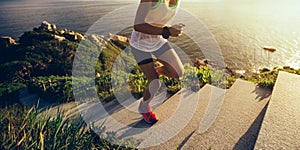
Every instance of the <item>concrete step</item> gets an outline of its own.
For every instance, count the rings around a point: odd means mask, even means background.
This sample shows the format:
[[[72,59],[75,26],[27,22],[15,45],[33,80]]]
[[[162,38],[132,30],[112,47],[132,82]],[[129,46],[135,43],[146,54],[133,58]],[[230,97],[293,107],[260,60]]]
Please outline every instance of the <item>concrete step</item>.
[[[262,89],[258,87],[253,83],[241,80],[237,80],[231,88],[231,89],[226,92],[225,99],[222,106],[218,116],[215,121],[210,128],[205,127],[202,123],[208,122],[203,120],[202,121],[198,130],[194,132],[190,138],[184,145],[181,149],[243,149],[241,150],[249,149],[253,149],[268,102],[270,98],[271,92],[270,90]]]
[[[133,138],[140,141],[139,148],[156,149],[175,149],[181,146],[188,137],[198,128],[201,119],[207,110],[207,105],[213,106],[214,102],[212,102],[225,93],[224,90],[206,84],[198,93],[183,89],[171,97],[167,99],[164,103],[160,103],[160,107],[156,102],[162,102],[154,99],[152,106],[156,106],[155,112],[159,118],[159,120],[155,125],[150,125],[144,122],[141,116],[137,111],[139,102],[136,101],[130,105],[112,113],[111,113],[105,117],[96,118],[92,118],[97,126],[105,126],[107,132],[116,132],[116,134],[120,139]],[[92,113],[85,113],[84,115],[86,118],[94,116]],[[158,99],[163,97],[158,95]],[[94,114],[100,114],[99,112]]]
[[[273,94],[266,112],[258,138],[254,149],[300,149],[300,92],[300,75],[291,74],[286,72],[280,72],[273,90]]]
[[[151,134],[145,135],[146,137],[139,147],[141,148],[154,149],[174,149],[181,148],[186,141],[193,133],[199,126],[201,119],[206,114],[212,110],[208,109],[215,106],[219,103],[218,98],[224,96],[226,90],[209,85],[205,85],[199,92],[195,93],[188,91],[182,91],[181,95],[181,97],[174,97],[170,99],[165,103],[157,109],[156,113],[162,118],[158,125],[152,126],[153,130]]]

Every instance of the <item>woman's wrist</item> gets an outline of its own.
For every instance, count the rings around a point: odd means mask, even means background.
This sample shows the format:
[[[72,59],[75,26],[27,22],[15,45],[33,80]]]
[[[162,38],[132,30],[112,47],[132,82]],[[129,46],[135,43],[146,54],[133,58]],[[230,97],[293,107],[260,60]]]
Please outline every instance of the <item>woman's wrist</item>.
[[[164,39],[168,39],[171,35],[171,33],[169,29],[169,27],[165,26],[164,28],[163,26],[162,32],[162,36]]]

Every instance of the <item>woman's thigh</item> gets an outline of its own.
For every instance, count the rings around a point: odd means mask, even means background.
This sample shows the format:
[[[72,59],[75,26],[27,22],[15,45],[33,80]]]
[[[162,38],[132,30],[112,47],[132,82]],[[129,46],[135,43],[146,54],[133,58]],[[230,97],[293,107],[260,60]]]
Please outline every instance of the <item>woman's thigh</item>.
[[[153,61],[145,64],[143,64],[139,65],[139,66],[141,70],[145,75],[147,79],[151,82],[152,80],[159,79],[159,75],[158,75],[154,66],[154,62]]]
[[[133,47],[131,47],[131,51],[136,61],[139,66],[142,65],[147,64],[153,62],[152,54],[149,52],[145,52],[137,49]]]
[[[171,48],[167,50],[159,56],[158,57],[157,59],[164,65],[164,69],[167,69],[170,73],[174,75],[175,74],[179,77],[183,75],[184,71],[184,67],[178,55],[174,49]]]

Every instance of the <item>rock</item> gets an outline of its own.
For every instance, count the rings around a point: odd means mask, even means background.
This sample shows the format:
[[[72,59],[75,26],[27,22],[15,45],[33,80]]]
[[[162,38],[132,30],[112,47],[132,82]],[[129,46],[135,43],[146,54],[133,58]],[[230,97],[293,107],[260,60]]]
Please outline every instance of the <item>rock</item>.
[[[55,24],[51,24],[51,28],[54,30],[58,29],[57,28]]]
[[[54,34],[54,39],[60,42],[63,42],[61,41],[66,40],[66,38],[61,36],[55,35]]]
[[[60,30],[58,33],[62,35],[63,34],[65,33],[65,30]]]
[[[101,46],[102,47],[106,44],[108,43],[104,40],[104,36],[103,35],[99,36],[101,35],[91,34],[93,35],[87,36],[87,38],[97,45],[101,50]]]
[[[243,75],[246,73],[246,70],[235,70],[235,73]]]
[[[75,39],[78,40],[84,40],[85,39],[83,35],[79,33],[75,33]]]
[[[95,76],[96,77],[98,78],[101,77],[100,73],[96,73]]]
[[[83,40],[85,39],[84,35],[81,34],[73,31],[71,31],[67,29],[62,29],[62,30],[60,29],[58,30],[55,24],[52,24],[46,21],[43,21],[40,26],[40,27],[36,29],[39,30],[45,30],[50,31],[55,34],[59,34],[57,35],[53,35],[55,40],[62,41],[66,39],[67,39],[71,41],[78,41]]]
[[[55,31],[57,28],[55,24],[50,24],[49,22],[45,21],[44,20],[41,24],[40,29],[44,29],[50,31]]]
[[[89,39],[96,43],[100,43],[100,41],[98,37],[96,36],[98,35],[94,35],[94,34],[90,36],[91,38]]]
[[[271,52],[275,52],[276,50],[276,48],[268,46],[264,46],[263,49]]]
[[[40,28],[48,30],[51,30],[52,28],[50,23],[46,21],[43,21],[41,24]]]
[[[203,59],[201,60],[197,60],[194,64],[195,67],[199,68],[201,66],[208,66],[209,65],[209,61],[207,59]]]
[[[217,63],[208,59],[204,59],[200,60],[197,60],[194,64],[194,66],[199,68],[201,66],[210,66],[214,68],[221,69],[225,69],[225,66],[218,65]]]
[[[103,35],[91,34],[92,35],[87,35],[86,39],[87,38],[88,39],[96,45],[97,45],[99,51],[100,51],[104,48],[107,43],[107,42],[108,41],[104,40],[104,36]]]
[[[267,68],[263,68],[258,70],[260,71],[258,72],[262,73],[269,72],[271,70]]]
[[[291,70],[295,70],[296,69],[289,67],[291,66],[283,66],[283,69]]]
[[[76,41],[85,40],[85,38],[82,34],[72,31],[66,31],[64,34],[64,35],[68,40],[72,41]]]
[[[8,36],[4,36],[0,38],[0,48],[7,48],[11,46],[12,45],[18,44],[16,42],[12,37]]]
[[[129,42],[130,39],[127,37],[119,35],[109,33],[109,37],[111,37],[108,39],[115,40],[116,40],[124,42]]]
[[[228,67],[225,67],[225,69],[226,73],[230,75],[231,76],[235,76],[236,75],[233,70]]]

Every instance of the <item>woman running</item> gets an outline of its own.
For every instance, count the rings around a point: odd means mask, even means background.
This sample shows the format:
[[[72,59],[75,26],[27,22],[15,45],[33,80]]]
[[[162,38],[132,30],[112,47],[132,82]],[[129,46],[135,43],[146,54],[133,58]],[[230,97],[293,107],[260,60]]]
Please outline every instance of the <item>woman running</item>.
[[[178,78],[184,74],[184,68],[182,63],[174,49],[170,45],[167,39],[172,36],[173,37],[177,37],[181,36],[183,28],[185,25],[181,23],[175,25],[171,25],[172,20],[174,17],[178,9],[180,4],[180,0],[141,0],[139,5],[137,11],[135,19],[135,23],[130,42],[132,52],[141,70],[145,75],[148,80],[148,84],[143,94],[143,98],[139,106],[138,110],[142,115],[144,120],[148,123],[152,124],[158,121],[157,116],[153,112],[151,107],[149,103],[160,88],[161,83],[159,79],[159,75],[162,75],[173,78]],[[154,61],[159,61],[163,66],[156,69],[155,66]]]

